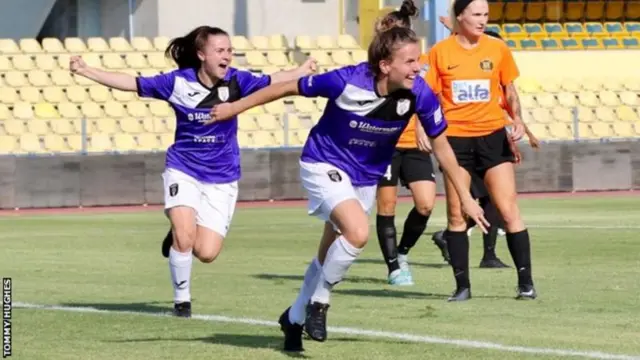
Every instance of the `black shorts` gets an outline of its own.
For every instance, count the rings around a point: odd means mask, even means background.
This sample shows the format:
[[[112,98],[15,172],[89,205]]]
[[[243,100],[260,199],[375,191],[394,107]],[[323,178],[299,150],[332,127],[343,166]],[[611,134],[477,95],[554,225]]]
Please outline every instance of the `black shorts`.
[[[474,199],[478,199],[489,196],[488,191],[484,183],[484,180],[477,174],[474,171],[471,175],[471,185],[470,190],[471,194]]]
[[[512,151],[510,146],[506,130],[504,128],[485,136],[475,137],[448,137],[448,140],[457,158],[459,165],[467,170],[471,174],[475,173],[483,180],[486,171],[496,166],[506,162],[515,162],[515,156]]]
[[[418,149],[403,149],[397,148],[394,153],[392,161],[383,177],[379,181],[378,186],[382,187],[389,186],[397,186],[399,178],[402,185],[406,187],[413,182],[422,181],[430,181],[435,182],[435,175],[432,160],[430,155]]]

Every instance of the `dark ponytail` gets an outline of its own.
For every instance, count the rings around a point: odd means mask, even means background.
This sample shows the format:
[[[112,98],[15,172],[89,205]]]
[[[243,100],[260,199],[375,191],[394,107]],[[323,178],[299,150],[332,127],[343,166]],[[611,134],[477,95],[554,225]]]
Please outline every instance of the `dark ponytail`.
[[[416,17],[419,13],[419,8],[415,4],[413,0],[403,0],[402,4],[399,10],[393,11],[389,13],[382,18],[378,20],[375,26],[375,29],[377,33],[385,31],[393,27],[398,26],[409,28],[411,27],[411,18]]]
[[[220,28],[207,26],[201,26],[196,28],[184,36],[172,39],[169,44],[165,52],[165,56],[173,59],[180,69],[189,68],[200,68],[201,62],[196,53],[203,48],[209,36],[221,35],[228,36],[228,33]]]
[[[378,33],[374,38],[368,48],[368,61],[370,71],[376,76],[380,76],[380,61],[392,59],[395,51],[401,46],[405,44],[418,43],[419,41],[418,37],[411,29],[406,27],[395,26],[385,31]]]

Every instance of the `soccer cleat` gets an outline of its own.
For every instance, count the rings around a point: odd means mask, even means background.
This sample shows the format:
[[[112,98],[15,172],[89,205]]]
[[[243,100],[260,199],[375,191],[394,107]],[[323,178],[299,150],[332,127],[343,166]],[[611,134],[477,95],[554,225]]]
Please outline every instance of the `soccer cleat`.
[[[531,299],[532,300],[536,298],[537,294],[535,289],[533,285],[519,285],[518,287],[516,299],[521,300]]]
[[[432,236],[432,240],[434,243],[439,249],[444,259],[447,263],[450,263],[450,257],[448,252],[446,240],[444,237],[444,230],[440,230],[442,231],[435,232]]]
[[[302,341],[303,326],[295,323],[292,324],[289,319],[289,314],[290,308],[289,306],[280,317],[278,321],[281,330],[284,334],[285,338],[284,343],[284,351],[296,352],[300,352],[304,351]]]
[[[388,278],[388,282],[390,285],[399,286],[409,286],[413,285],[413,283],[410,272],[407,274],[406,272],[401,269],[398,269],[389,274]]]
[[[329,304],[325,304],[317,302],[314,302],[307,305],[305,325],[304,324],[305,331],[310,338],[316,341],[323,342],[326,340],[327,336],[326,324],[327,312],[329,308]]]
[[[500,260],[500,259],[496,257],[497,258],[487,258],[489,259],[483,258],[481,261],[479,267],[482,268],[507,268],[511,267]]]
[[[451,297],[448,298],[448,302],[465,301],[470,299],[471,297],[471,293],[470,288],[457,288],[455,292],[453,293]]]
[[[162,244],[162,253],[163,257],[168,258],[170,253],[170,249],[172,245],[173,241],[172,229],[171,231],[171,228],[165,237]]]
[[[176,303],[174,304],[174,308],[173,315],[179,317],[191,318],[191,302],[182,302],[180,303]]]
[[[497,234],[500,236],[505,236],[506,234],[505,230],[500,228],[498,228]]]

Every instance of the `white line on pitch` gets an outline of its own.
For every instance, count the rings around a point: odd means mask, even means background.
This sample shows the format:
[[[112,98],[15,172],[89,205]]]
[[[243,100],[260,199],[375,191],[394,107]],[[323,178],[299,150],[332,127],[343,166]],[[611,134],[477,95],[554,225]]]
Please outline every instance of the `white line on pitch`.
[[[613,354],[596,351],[582,351],[566,349],[541,348],[505,345],[497,343],[459,339],[452,339],[393,332],[341,327],[328,327],[328,331],[333,333],[381,338],[394,339],[417,343],[439,344],[470,348],[484,349],[507,352],[558,356],[616,360],[640,360],[640,356],[619,354]],[[16,302],[12,305],[17,308],[87,313],[113,314],[163,317],[169,317],[169,313],[154,313],[100,309],[92,307],[76,307],[36,304]],[[257,319],[232,317],[215,315],[199,315],[195,314],[191,317],[197,320],[265,326],[274,327],[279,325],[275,322]]]

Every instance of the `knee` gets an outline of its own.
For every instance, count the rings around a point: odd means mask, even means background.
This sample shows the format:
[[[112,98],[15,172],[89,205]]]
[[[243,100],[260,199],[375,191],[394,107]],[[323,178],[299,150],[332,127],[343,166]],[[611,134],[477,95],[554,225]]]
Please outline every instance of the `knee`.
[[[420,203],[415,205],[415,208],[418,213],[423,216],[430,216],[432,212],[434,205],[433,201],[429,202]]]
[[[194,246],[196,239],[196,230],[194,229],[182,228],[178,227],[173,229],[174,239],[173,243],[173,247],[178,251],[183,253],[191,250]]]
[[[366,244],[368,240],[369,234],[369,228],[367,223],[360,225],[355,227],[344,234],[345,237],[350,244],[357,248],[363,248]]]
[[[523,227],[520,213],[519,208],[515,202],[503,207],[499,212],[504,222],[506,228],[512,232],[522,230],[518,228]]]
[[[218,257],[219,253],[215,253],[212,251],[208,251],[204,250],[206,251],[199,251],[194,253],[195,256],[203,263],[211,263]]]
[[[396,201],[395,197],[394,199],[378,199],[377,205],[377,209],[378,215],[387,216],[391,216],[395,215]]]
[[[462,231],[466,230],[466,220],[460,208],[458,207],[456,208],[448,208],[447,213],[448,229],[454,231]]]

